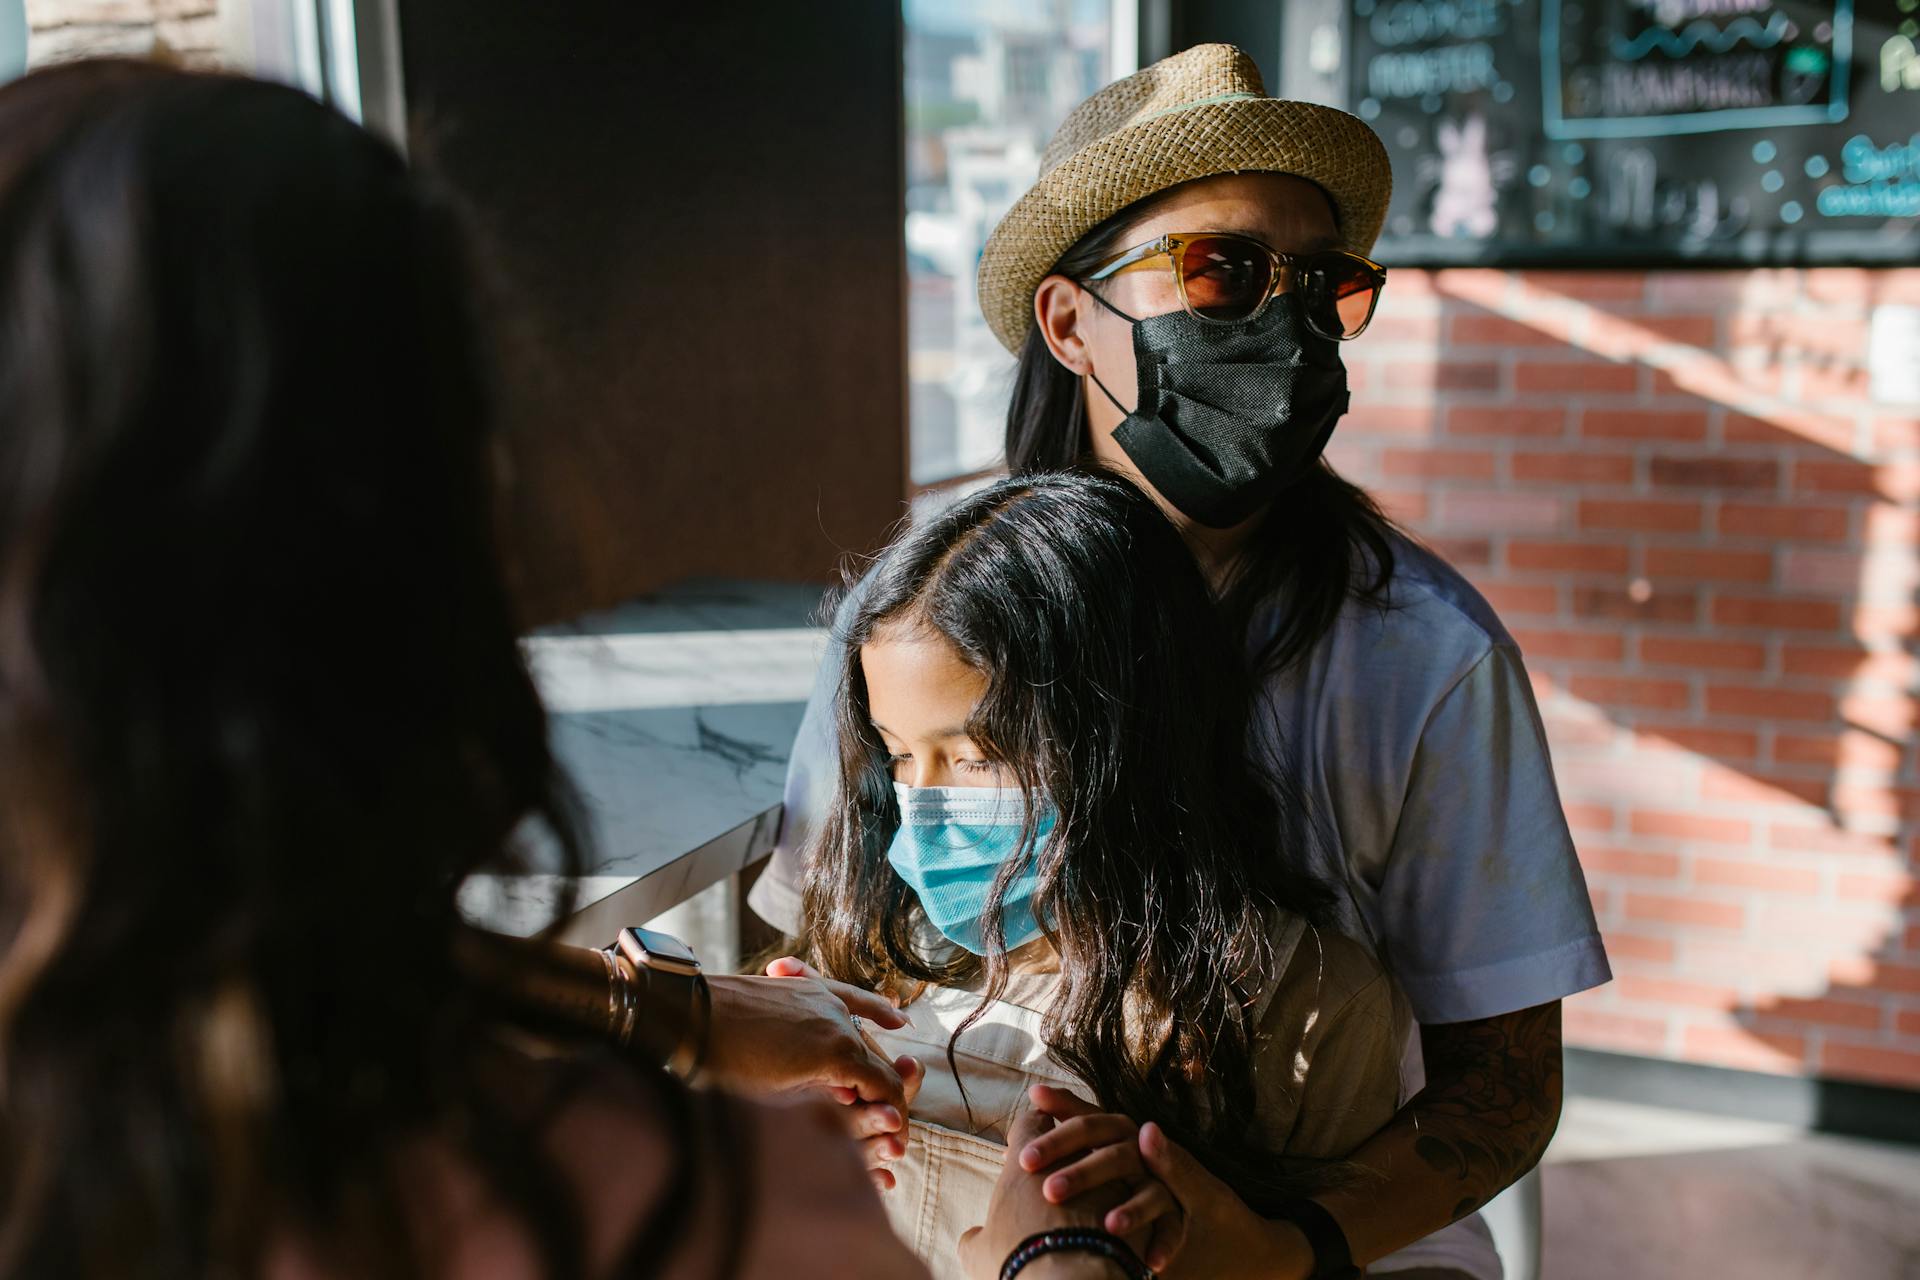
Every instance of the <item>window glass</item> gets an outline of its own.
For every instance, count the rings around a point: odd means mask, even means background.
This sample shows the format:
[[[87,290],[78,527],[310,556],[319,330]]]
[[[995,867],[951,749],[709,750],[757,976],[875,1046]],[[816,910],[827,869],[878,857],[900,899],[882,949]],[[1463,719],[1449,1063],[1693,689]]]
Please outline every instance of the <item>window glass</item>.
[[[906,214],[909,296],[910,451],[912,479],[922,486],[992,467],[1001,459],[1006,401],[1014,362],[989,332],[975,302],[974,272],[985,238],[1009,206],[1034,181],[1046,140],[1072,107],[1109,80],[1133,70],[1138,0],[905,0]]]

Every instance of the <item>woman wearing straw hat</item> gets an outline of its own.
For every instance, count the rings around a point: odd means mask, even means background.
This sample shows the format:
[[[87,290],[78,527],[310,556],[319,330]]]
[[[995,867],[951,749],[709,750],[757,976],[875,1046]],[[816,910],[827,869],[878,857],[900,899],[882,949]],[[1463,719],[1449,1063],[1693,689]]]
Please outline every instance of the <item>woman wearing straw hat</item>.
[[[1273,734],[1267,748],[1294,773],[1326,818],[1336,866],[1411,1001],[1425,1064],[1409,1063],[1409,1100],[1392,1123],[1354,1155],[1381,1176],[1318,1198],[1323,1220],[1297,1232],[1298,1277],[1343,1274],[1348,1261],[1402,1276],[1497,1278],[1501,1268],[1475,1210],[1537,1162],[1556,1124],[1560,1100],[1559,1000],[1609,978],[1519,650],[1486,602],[1443,561],[1392,526],[1370,499],[1320,459],[1348,400],[1340,344],[1365,330],[1386,273],[1365,258],[1384,219],[1391,183],[1386,153],[1367,125],[1332,108],[1268,98],[1252,60],[1228,45],[1195,47],[1104,88],[1074,110],[1049,144],[1038,183],[1014,204],[987,243],[978,269],[978,298],[992,331],[1020,360],[1006,434],[1009,469],[1023,475],[1096,459],[1135,477],[1177,521],[1260,660]],[[793,927],[799,860],[835,757],[820,690],[795,746],[781,847],[751,902],[773,924]],[[1182,1203],[1191,1227],[1218,1234],[1248,1227],[1194,1162],[1162,1146],[1147,1161]],[[1063,1123],[1042,1149],[1051,1159],[1078,1131]]]

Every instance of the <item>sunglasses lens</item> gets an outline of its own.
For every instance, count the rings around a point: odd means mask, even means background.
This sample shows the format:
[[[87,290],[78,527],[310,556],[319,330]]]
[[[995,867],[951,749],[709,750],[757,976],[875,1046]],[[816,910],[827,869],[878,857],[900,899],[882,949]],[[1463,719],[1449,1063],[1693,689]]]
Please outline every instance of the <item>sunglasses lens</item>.
[[[1379,277],[1370,265],[1358,258],[1344,253],[1315,254],[1308,262],[1304,272],[1306,288],[1301,292],[1309,323],[1326,336],[1341,339],[1354,338],[1367,327],[1377,303],[1380,286]]]
[[[1185,243],[1181,250],[1180,267],[1189,309],[1204,319],[1227,322],[1244,320],[1258,309],[1272,286],[1272,261],[1260,246],[1234,237],[1202,236]]]

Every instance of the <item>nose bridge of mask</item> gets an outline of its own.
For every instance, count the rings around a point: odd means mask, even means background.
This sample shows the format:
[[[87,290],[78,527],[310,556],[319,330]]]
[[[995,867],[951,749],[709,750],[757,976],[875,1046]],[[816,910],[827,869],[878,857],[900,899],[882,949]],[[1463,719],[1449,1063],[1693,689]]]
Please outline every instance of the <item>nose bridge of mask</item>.
[[[940,832],[935,844],[944,851],[961,855],[972,853],[984,861],[1002,862],[1016,852],[1012,844],[1027,821],[1025,793],[1018,788],[916,787],[894,783],[903,827]],[[1054,824],[1050,806],[1044,797],[1035,797],[1035,841],[1042,840]]]

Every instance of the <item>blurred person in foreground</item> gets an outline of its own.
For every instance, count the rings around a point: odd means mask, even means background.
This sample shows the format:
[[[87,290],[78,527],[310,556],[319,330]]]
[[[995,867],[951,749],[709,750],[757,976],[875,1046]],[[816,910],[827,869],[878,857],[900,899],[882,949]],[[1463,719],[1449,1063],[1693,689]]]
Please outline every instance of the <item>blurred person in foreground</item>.
[[[0,1275],[78,1277],[922,1276],[921,1267],[889,1233],[851,1146],[819,1108],[776,1108],[685,1088],[654,1061],[624,1059],[508,990],[543,965],[604,1011],[610,989],[596,954],[494,939],[461,922],[454,897],[467,874],[520,866],[522,831],[542,827],[566,871],[581,867],[582,832],[521,655],[495,552],[493,490],[498,454],[460,229],[392,149],[295,90],[236,78],[101,61],[36,73],[0,91],[0,1197]],[[713,1080],[766,1093],[831,1086],[881,1117],[904,1102],[897,1073],[862,1047],[852,1012],[889,1013],[810,980],[714,978],[705,1060]],[[1035,1177],[1009,1172],[988,1230],[1008,1248],[1040,1228],[1098,1221],[1045,1204]],[[1101,1259],[1060,1252],[1025,1275],[1115,1275]]]

